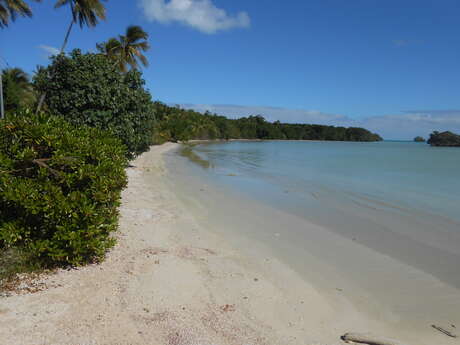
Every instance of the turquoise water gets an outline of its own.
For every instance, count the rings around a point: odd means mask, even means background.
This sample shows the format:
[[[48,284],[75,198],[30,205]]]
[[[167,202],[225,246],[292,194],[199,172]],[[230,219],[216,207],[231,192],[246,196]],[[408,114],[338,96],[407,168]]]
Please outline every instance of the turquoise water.
[[[289,198],[296,203],[311,197],[313,192],[323,193],[334,192],[353,199],[362,197],[364,202],[386,201],[397,207],[416,208],[448,217],[460,222],[460,150],[455,148],[433,148],[428,145],[406,142],[360,143],[330,142],[276,142],[235,142],[220,144],[209,144],[196,146],[194,151],[212,164],[209,174],[216,178],[230,174],[238,175],[236,179],[220,178],[221,181],[254,194],[265,193],[275,194],[281,189],[290,193]]]
[[[205,177],[208,182],[227,188],[323,227],[337,234],[424,271],[456,287],[460,287],[460,148],[433,148],[425,144],[406,142],[354,143],[346,142],[306,142],[268,141],[264,142],[238,142],[201,144],[194,147],[194,152],[211,163],[209,168],[194,167],[195,172]]]

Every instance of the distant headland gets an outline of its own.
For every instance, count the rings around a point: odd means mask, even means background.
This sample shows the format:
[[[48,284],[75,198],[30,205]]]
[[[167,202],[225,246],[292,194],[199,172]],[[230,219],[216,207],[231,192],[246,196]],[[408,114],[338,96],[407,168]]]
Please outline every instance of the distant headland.
[[[432,146],[437,146],[456,147],[460,147],[460,135],[453,133],[449,131],[442,132],[434,131],[430,136],[430,137],[427,143],[431,145]]]

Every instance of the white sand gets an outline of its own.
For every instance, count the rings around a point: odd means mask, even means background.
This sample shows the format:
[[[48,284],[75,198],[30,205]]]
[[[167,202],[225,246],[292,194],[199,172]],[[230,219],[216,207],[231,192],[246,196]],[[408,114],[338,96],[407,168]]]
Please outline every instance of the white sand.
[[[124,192],[118,245],[111,252],[104,263],[70,271],[62,271],[42,280],[49,288],[33,293],[0,298],[0,344],[17,345],[38,344],[61,344],[65,345],[102,344],[234,345],[277,344],[341,344],[340,335],[349,331],[370,332],[381,336],[398,339],[404,344],[459,344],[458,339],[452,339],[434,331],[431,339],[419,339],[418,335],[405,331],[400,333],[358,311],[344,298],[326,296],[277,259],[261,253],[248,256],[230,245],[221,233],[199,226],[194,215],[177,197],[173,185],[166,181],[162,154],[175,146],[167,144],[153,149],[137,159],[129,170],[129,186]]]

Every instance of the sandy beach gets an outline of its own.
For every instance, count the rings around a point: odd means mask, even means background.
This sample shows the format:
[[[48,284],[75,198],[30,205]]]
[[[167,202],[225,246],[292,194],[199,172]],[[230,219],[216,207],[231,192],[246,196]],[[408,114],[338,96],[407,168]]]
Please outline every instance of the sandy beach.
[[[10,296],[0,298],[0,342],[11,345],[53,344],[72,345],[132,344],[205,345],[305,344],[310,345],[335,345],[343,343],[340,336],[347,332],[371,333],[377,336],[398,340],[400,344],[427,345],[460,344],[459,340],[430,329],[429,323],[423,333],[385,323],[382,317],[373,317],[356,306],[334,286],[335,296],[325,293],[278,258],[254,244],[252,253],[240,250],[220,232],[199,223],[194,212],[178,197],[174,182],[168,179],[162,155],[175,148],[177,144],[166,144],[152,149],[138,158],[128,170],[129,184],[123,195],[118,243],[103,263],[72,270],[62,270],[39,279],[34,283],[37,291],[31,294],[26,288]]]

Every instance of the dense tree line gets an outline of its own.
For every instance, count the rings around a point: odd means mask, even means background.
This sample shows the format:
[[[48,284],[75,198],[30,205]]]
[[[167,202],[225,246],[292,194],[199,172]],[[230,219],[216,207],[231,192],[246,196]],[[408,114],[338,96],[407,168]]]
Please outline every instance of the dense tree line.
[[[263,116],[259,115],[231,119],[208,112],[203,114],[192,110],[183,109],[177,106],[172,107],[160,102],[155,102],[155,107],[157,122],[155,137],[155,142],[172,141],[184,141],[194,139],[257,139],[266,140],[270,139],[291,140],[320,140],[343,141],[379,141],[383,139],[379,136],[363,128],[349,127],[350,128],[321,125],[280,123],[279,121],[271,122],[266,121]]]

